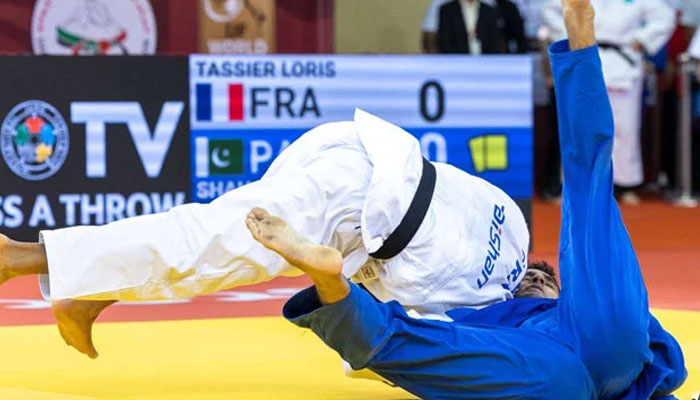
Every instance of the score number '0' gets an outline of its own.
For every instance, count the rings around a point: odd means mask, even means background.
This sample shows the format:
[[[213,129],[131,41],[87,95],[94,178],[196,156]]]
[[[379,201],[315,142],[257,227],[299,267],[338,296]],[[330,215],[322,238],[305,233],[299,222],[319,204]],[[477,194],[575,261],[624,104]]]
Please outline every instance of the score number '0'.
[[[419,93],[420,109],[420,113],[425,120],[431,122],[436,122],[443,117],[445,109],[445,93],[443,88],[439,82],[434,80],[430,80],[425,82],[422,86]],[[436,107],[433,109],[429,110],[428,101],[434,99]]]

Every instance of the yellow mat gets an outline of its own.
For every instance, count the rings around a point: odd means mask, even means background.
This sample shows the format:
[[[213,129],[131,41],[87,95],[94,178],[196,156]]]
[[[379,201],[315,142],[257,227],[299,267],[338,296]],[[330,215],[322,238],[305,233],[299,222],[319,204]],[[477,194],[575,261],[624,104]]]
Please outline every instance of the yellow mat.
[[[95,331],[97,345],[102,354],[97,361],[90,360],[67,347],[60,338],[54,326],[0,327],[0,399],[82,400],[91,399],[311,399],[327,400],[338,399],[413,399],[407,392],[377,382],[353,380],[343,377],[339,359],[312,334],[295,327],[280,318],[244,318],[234,319],[97,324]],[[677,394],[683,400],[700,391],[700,313],[661,310],[657,315],[684,345],[690,377],[688,382]]]

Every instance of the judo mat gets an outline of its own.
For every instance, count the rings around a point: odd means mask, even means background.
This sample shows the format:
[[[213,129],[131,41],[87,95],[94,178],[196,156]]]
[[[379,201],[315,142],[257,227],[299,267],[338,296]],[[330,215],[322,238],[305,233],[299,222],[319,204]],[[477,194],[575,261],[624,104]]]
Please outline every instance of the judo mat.
[[[100,358],[91,360],[65,345],[54,326],[48,303],[40,300],[35,277],[15,279],[0,290],[0,399],[324,399],[414,399],[410,394],[379,382],[351,379],[343,375],[339,358],[311,333],[297,328],[278,316],[284,300],[309,283],[303,278],[283,278],[267,283],[182,301],[153,304],[121,304],[108,308],[93,331]],[[700,388],[700,299],[695,288],[700,281],[700,210],[676,210],[657,202],[634,208],[624,208],[623,212],[639,254],[654,311],[666,328],[674,334],[684,348],[690,379],[676,394],[682,400],[694,399]],[[557,207],[536,203],[534,210],[534,259],[556,260],[556,234],[559,224]]]

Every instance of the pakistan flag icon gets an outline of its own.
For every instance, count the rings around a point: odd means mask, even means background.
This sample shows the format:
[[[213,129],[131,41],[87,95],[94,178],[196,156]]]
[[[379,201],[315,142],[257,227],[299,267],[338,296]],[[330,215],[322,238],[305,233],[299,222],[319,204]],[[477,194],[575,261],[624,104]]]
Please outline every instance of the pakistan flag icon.
[[[205,137],[197,137],[195,140],[195,176],[199,178],[204,178],[209,176],[242,174],[244,172],[243,153],[243,141],[240,139],[213,139]]]

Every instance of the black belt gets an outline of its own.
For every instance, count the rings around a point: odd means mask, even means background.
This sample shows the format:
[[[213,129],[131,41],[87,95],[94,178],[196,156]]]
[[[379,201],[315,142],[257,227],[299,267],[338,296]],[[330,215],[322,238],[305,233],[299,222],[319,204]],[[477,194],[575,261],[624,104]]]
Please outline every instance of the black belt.
[[[598,45],[599,48],[608,50],[612,50],[616,52],[628,62],[632,66],[636,66],[637,62],[630,55],[626,53],[620,45],[610,43],[606,42],[599,42]]]
[[[397,227],[378,250],[370,254],[373,258],[386,260],[392,258],[401,252],[409,243],[418,230],[426,215],[432,199],[436,182],[436,172],[435,168],[427,159],[423,158],[423,167],[421,179],[413,199],[406,213]]]

